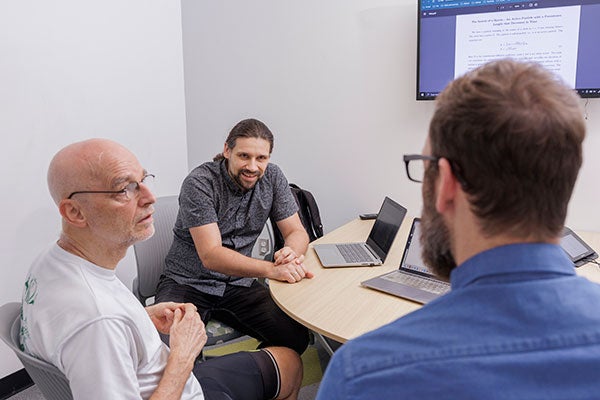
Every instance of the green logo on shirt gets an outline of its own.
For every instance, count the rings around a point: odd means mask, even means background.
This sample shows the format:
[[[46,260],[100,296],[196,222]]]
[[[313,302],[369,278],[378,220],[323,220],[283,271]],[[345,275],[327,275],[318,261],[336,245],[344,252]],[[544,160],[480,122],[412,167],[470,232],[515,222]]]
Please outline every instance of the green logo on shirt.
[[[24,302],[27,304],[34,304],[38,289],[37,284],[37,280],[33,277],[29,275],[25,283]]]

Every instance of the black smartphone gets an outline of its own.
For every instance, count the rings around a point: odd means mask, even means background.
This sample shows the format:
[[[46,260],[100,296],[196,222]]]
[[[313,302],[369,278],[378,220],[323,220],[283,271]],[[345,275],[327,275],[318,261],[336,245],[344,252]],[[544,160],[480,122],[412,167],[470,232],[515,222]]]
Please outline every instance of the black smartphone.
[[[376,213],[362,213],[364,214],[359,214],[359,218],[362,220],[365,220],[376,219],[378,214]]]

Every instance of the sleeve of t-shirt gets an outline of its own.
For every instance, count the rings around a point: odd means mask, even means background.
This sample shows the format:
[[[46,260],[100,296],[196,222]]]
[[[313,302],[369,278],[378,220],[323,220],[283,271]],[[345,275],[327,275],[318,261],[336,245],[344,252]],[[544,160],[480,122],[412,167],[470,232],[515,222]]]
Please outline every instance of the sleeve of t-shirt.
[[[186,229],[218,222],[216,200],[214,194],[214,189],[210,180],[207,176],[198,174],[194,171],[184,179],[179,197],[180,207],[179,214],[183,229]]]
[[[63,371],[68,379],[74,399],[99,400],[132,400],[142,399],[136,372],[136,366],[138,359],[138,352],[134,335],[130,328],[124,322],[113,319],[101,319],[81,329],[67,340],[62,347],[59,358]]]
[[[292,193],[287,180],[280,168],[274,164],[270,164],[269,167],[271,167],[273,172],[273,182],[274,186],[273,191],[273,196],[274,196],[272,209],[270,215],[271,219],[276,222],[289,217],[296,213],[298,209],[294,196]]]

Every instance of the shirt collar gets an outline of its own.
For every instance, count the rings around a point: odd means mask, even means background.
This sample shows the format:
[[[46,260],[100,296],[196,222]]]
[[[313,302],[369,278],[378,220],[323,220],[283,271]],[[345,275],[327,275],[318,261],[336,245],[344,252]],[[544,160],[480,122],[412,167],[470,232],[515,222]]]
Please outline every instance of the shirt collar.
[[[116,278],[116,269],[110,269],[102,267],[91,262],[81,257],[67,251],[61,247],[60,247],[56,241],[53,245],[53,251],[58,253],[62,253],[61,258],[64,259],[69,260],[71,265],[77,266],[78,268],[82,265],[87,265],[86,271],[90,272],[96,275],[105,279],[112,279]]]
[[[523,273],[530,273],[556,275],[575,275],[575,269],[572,263],[559,245],[544,243],[521,243],[501,246],[479,253],[465,261],[451,272],[450,281],[453,289],[470,285],[483,278],[495,276],[505,276]]]

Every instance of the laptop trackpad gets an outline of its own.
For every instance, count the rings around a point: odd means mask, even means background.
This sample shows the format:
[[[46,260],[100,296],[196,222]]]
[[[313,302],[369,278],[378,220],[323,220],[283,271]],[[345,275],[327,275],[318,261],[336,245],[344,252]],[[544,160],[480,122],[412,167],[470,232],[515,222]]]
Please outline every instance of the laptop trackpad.
[[[339,251],[335,246],[336,245],[333,245],[329,246],[323,246],[319,251],[317,254],[325,260],[343,260],[343,259]]]

